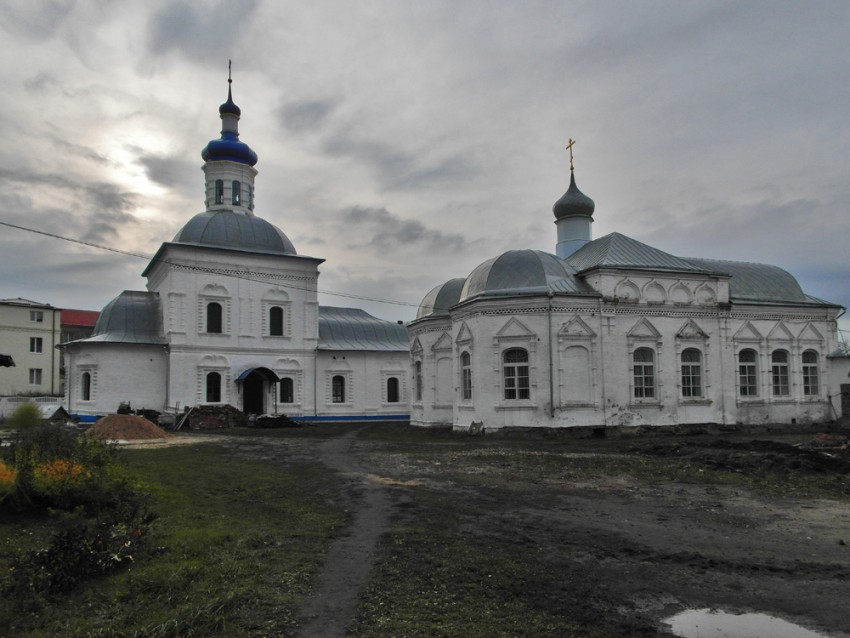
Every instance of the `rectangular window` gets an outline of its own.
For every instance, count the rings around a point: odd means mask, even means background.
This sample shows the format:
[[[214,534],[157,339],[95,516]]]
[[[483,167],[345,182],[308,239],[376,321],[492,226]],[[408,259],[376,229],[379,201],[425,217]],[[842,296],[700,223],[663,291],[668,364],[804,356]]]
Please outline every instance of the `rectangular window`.
[[[40,337],[30,337],[30,353],[42,353],[43,349],[43,339]]]
[[[29,385],[42,385],[42,369],[29,369]]]
[[[655,398],[654,351],[648,348],[640,348],[634,351],[633,360],[634,397],[640,399],[650,399]]]
[[[39,323],[43,322],[43,311],[30,311],[30,321]]]
[[[774,396],[787,396],[790,394],[789,383],[789,376],[788,355],[787,351],[781,350],[776,350],[771,354],[772,370],[772,378],[773,392]]]
[[[702,397],[701,360],[702,355],[699,350],[692,348],[688,348],[682,352],[681,359],[682,396],[686,398]]]
[[[802,365],[803,379],[803,391],[805,396],[817,396],[820,392],[819,381],[818,358],[817,353],[813,351],[807,351],[803,353]]]

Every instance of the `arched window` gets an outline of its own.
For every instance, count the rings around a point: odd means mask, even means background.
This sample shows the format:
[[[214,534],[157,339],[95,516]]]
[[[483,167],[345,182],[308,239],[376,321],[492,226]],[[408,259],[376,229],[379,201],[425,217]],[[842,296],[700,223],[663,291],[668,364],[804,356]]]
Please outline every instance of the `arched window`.
[[[215,204],[223,204],[224,190],[223,180],[219,179],[215,181],[215,195],[214,193],[215,200]]]
[[[414,365],[414,375],[415,393],[415,397],[416,401],[422,401],[422,392],[423,388],[422,375],[422,361],[417,361]]]
[[[292,378],[288,377],[282,377],[280,381],[280,399],[281,403],[294,403],[294,383]]]
[[[274,306],[269,309],[269,332],[270,336],[283,336],[283,309],[278,306]]]
[[[345,386],[345,378],[339,374],[332,377],[332,403],[345,403],[345,395],[346,391]]]
[[[395,403],[399,402],[399,381],[397,377],[389,377],[387,380],[387,403]]]
[[[740,350],[738,357],[739,363],[739,389],[741,397],[754,397],[758,395],[757,354],[755,350],[749,349]]]
[[[528,354],[526,350],[519,348],[513,348],[503,352],[503,377],[504,399],[509,400],[525,400],[530,398]]]
[[[774,396],[786,396],[790,395],[789,382],[788,352],[784,350],[774,350],[771,356],[772,370],[772,383]]]
[[[89,401],[91,398],[91,374],[88,372],[83,372],[81,380],[81,400],[85,401]]]
[[[237,180],[233,180],[231,185],[232,205],[241,205],[241,183]]]
[[[217,403],[221,402],[221,375],[217,372],[209,372],[206,377],[206,402],[211,403]]]
[[[819,381],[819,360],[817,352],[810,350],[806,350],[802,355],[803,389],[804,396],[816,396],[820,394]]]
[[[697,348],[686,348],[681,354],[681,371],[682,379],[681,388],[682,396],[690,398],[702,396],[702,353]]]
[[[463,352],[461,355],[461,379],[462,399],[468,401],[472,399],[472,382],[471,357],[469,352]]]
[[[222,333],[222,305],[216,302],[210,302],[206,308],[206,333]]]
[[[656,394],[655,386],[654,351],[649,348],[639,348],[634,351],[633,358],[634,397],[640,399],[650,399],[655,398]]]

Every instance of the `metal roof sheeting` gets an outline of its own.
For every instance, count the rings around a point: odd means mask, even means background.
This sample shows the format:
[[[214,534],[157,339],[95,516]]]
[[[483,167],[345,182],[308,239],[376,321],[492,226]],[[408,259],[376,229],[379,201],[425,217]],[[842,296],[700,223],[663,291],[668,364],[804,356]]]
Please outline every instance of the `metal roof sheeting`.
[[[409,351],[409,343],[407,331],[404,325],[379,319],[360,309],[319,306],[319,350],[396,351]]]
[[[159,297],[156,293],[140,291],[123,291],[120,295],[108,303],[100,314],[91,337],[77,341],[77,343],[86,342],[153,344],[166,344],[161,327],[161,317]]]
[[[449,316],[448,308],[458,303],[465,282],[465,278],[454,278],[434,288],[426,294],[421,303],[417,312],[417,319],[428,317]]]
[[[223,211],[209,211],[195,215],[174,237],[173,242],[206,246],[213,246],[253,252],[295,255],[296,251],[288,237],[277,227],[259,217],[229,210]]]
[[[576,276],[576,272],[570,264],[547,252],[526,249],[508,251],[497,257],[484,262],[474,269],[466,279],[459,301],[463,301],[482,296],[502,296],[524,294],[543,294],[554,293],[599,296],[590,286]]]
[[[579,272],[598,267],[621,268],[660,271],[693,272],[706,272],[704,269],[688,261],[642,243],[630,237],[615,232],[590,242],[568,257],[566,261]]]
[[[806,295],[795,278],[788,272],[776,266],[755,263],[696,258],[687,258],[688,261],[701,268],[715,272],[731,275],[729,283],[731,302],[787,302],[823,305],[833,305],[819,299]]]

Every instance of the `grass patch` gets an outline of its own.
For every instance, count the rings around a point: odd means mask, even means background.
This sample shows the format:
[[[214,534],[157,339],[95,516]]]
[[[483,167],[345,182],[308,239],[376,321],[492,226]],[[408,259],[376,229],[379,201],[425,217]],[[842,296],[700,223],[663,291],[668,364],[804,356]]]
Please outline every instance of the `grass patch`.
[[[124,452],[125,464],[152,494],[152,509],[158,514],[147,556],[138,557],[130,569],[88,583],[68,595],[44,600],[40,608],[23,613],[12,607],[10,601],[0,601],[0,623],[11,636],[97,636],[101,637],[208,636],[282,636],[292,632],[297,604],[308,591],[331,540],[348,522],[342,508],[335,505],[338,486],[333,474],[320,465],[289,464],[280,459],[250,460],[237,456],[236,445],[206,444]],[[0,521],[0,532],[7,540],[0,548],[0,568],[5,570],[15,553],[38,546],[49,532],[51,518],[34,518]]]

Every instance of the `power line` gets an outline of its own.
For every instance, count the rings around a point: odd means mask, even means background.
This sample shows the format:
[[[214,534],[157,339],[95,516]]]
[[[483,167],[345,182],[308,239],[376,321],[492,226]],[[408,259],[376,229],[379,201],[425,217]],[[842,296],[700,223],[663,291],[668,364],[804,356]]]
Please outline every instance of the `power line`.
[[[415,307],[419,307],[419,304],[397,300],[340,292],[308,287],[301,287],[294,284],[268,279],[269,274],[249,270],[239,271],[219,269],[182,263],[164,259],[155,259],[151,256],[124,250],[44,231],[14,224],[8,222],[0,221],[0,225],[57,239],[89,247],[147,260],[153,263],[160,263],[204,273],[221,275],[283,287],[288,289],[319,293],[346,298],[388,304]]]

